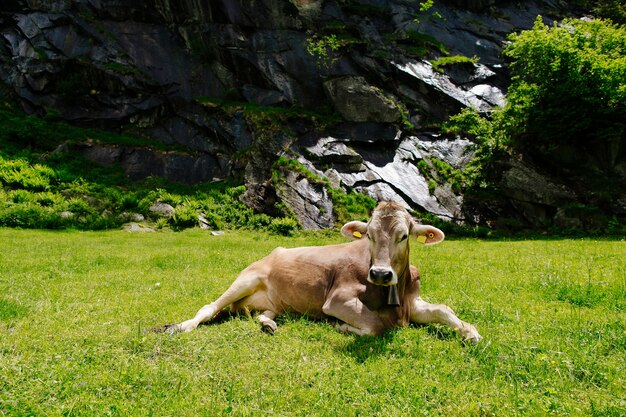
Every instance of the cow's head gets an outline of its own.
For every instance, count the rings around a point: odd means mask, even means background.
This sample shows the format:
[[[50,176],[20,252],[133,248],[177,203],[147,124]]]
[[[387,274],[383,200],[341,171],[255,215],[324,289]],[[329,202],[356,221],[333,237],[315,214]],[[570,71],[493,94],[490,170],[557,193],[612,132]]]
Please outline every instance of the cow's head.
[[[403,275],[409,265],[409,236],[413,235],[417,237],[418,242],[428,245],[439,243],[444,239],[444,232],[432,226],[417,224],[407,211],[397,203],[389,202],[383,202],[376,207],[369,222],[354,221],[347,223],[342,227],[341,231],[344,236],[354,239],[368,238],[371,257],[371,263],[367,280],[374,284],[386,286],[398,284],[398,277]]]

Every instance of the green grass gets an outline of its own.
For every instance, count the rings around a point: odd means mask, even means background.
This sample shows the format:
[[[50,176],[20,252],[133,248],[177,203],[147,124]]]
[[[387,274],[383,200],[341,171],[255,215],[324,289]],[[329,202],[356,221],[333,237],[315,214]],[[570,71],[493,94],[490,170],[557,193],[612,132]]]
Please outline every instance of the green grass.
[[[413,245],[412,262],[422,269],[422,294],[428,301],[449,304],[462,318],[476,325],[485,339],[476,346],[465,345],[450,331],[439,326],[416,326],[389,332],[380,338],[358,337],[337,333],[330,324],[290,315],[278,320],[279,329],[273,337],[260,332],[257,322],[244,316],[207,326],[185,335],[143,333],[146,328],[189,318],[199,307],[220,295],[241,269],[279,245],[295,246],[343,241],[337,233],[284,238],[248,231],[231,232],[217,238],[196,229],[179,233],[71,232],[0,229],[0,414],[66,416],[78,415],[233,416],[491,416],[623,416],[626,412],[626,276],[626,242],[585,240],[511,241],[449,240],[433,248]]]

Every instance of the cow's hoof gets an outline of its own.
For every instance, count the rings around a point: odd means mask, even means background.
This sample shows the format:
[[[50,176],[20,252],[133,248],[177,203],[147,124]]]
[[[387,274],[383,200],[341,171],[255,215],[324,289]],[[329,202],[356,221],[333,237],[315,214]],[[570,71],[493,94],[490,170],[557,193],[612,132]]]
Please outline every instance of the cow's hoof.
[[[478,335],[473,337],[467,338],[465,338],[464,341],[468,343],[475,344],[479,343],[482,339],[482,336]]]
[[[261,321],[261,330],[273,336],[277,329],[277,324],[272,320],[268,319]]]
[[[273,318],[275,317],[275,313],[267,312],[259,315],[258,317],[259,323],[260,321],[262,331],[263,331],[271,335],[273,335],[277,329],[277,325]]]
[[[263,332],[267,333],[271,335],[275,335],[274,334],[277,329],[277,326],[272,326],[267,324],[263,324],[261,327]]]
[[[163,327],[163,332],[166,332],[170,334],[171,335],[178,333],[182,331],[181,326],[178,324],[169,324],[161,327]]]
[[[464,341],[470,343],[475,344],[479,342],[483,338],[478,332],[474,326],[468,323],[464,323],[463,327],[461,330],[461,335]]]

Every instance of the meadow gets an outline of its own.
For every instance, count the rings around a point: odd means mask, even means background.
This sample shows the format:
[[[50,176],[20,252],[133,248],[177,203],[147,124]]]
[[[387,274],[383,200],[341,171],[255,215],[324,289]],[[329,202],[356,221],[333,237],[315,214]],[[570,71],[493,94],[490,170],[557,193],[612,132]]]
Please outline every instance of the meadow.
[[[454,332],[437,325],[416,326],[390,331],[380,338],[360,337],[338,333],[330,323],[292,315],[278,319],[279,329],[273,337],[261,332],[255,319],[244,315],[206,326],[188,334],[172,335],[147,331],[152,327],[189,318],[203,305],[221,294],[241,269],[278,246],[318,245],[344,241],[337,232],[283,237],[255,231],[234,231],[218,237],[197,229],[138,234],[121,231],[52,231],[0,229],[0,414],[15,416],[438,416],[625,416],[626,408],[626,242],[618,240],[503,240],[449,239],[434,247],[412,246],[411,261],[422,270],[422,294],[429,301],[449,304],[461,318],[475,325],[485,339],[475,345],[464,344]]]

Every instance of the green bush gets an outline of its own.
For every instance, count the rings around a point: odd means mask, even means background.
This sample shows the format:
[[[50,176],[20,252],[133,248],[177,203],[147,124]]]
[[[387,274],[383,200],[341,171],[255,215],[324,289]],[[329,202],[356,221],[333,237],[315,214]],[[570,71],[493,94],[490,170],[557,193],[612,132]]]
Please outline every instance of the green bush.
[[[41,191],[48,189],[56,176],[55,171],[46,166],[38,164],[31,165],[29,162],[22,159],[6,160],[0,157],[0,183],[13,188],[23,188],[28,190]]]
[[[271,221],[269,228],[270,232],[280,235],[285,236],[292,236],[299,228],[299,224],[295,219],[291,218],[276,218]]]
[[[196,226],[198,223],[198,213],[196,209],[190,205],[183,205],[176,207],[173,215],[170,219],[170,224],[174,230],[180,230]]]
[[[503,112],[503,117],[498,120],[499,128],[507,132],[514,145],[523,151],[554,165],[574,168],[585,162],[590,156],[600,162],[600,166],[609,170],[613,167],[626,136],[626,34],[626,28],[601,20],[582,20],[566,19],[562,23],[547,27],[538,16],[533,29],[510,36],[511,43],[503,52],[511,61],[512,84],[508,94],[508,103]]]
[[[72,198],[66,202],[66,210],[71,212],[78,216],[83,215],[94,214],[94,208],[88,203],[84,200],[80,198]]]
[[[5,205],[0,206],[0,226],[5,227],[55,229],[65,227],[66,223],[65,219],[60,218],[56,212],[50,208],[40,206],[31,202]]]
[[[17,204],[29,202],[32,200],[32,195],[29,191],[23,190],[15,190],[13,191],[8,192],[9,198],[14,204]]]

